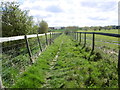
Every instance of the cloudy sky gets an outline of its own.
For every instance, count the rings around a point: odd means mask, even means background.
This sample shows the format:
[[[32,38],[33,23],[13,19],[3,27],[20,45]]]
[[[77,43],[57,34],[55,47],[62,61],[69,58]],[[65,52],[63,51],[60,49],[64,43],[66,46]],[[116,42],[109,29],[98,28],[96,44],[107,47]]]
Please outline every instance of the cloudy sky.
[[[113,25],[117,25],[118,23],[118,0],[13,0],[21,3],[20,9],[21,8],[23,10],[30,10],[29,15],[32,15],[34,17],[34,21],[37,22],[37,20],[39,20],[41,21],[42,19],[46,21],[47,21],[49,26],[74,26],[72,25],[79,26],[98,26]]]

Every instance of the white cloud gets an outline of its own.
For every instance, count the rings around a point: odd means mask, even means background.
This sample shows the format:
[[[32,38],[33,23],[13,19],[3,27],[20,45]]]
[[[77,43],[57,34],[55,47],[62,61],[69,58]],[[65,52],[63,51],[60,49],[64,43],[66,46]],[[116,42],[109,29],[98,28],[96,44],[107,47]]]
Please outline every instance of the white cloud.
[[[0,1],[1,2],[13,2],[13,1],[17,2],[19,0],[4,0]]]
[[[40,20],[44,19],[45,20],[48,22],[49,26],[66,26],[73,25],[84,26],[101,25],[105,26],[106,25],[113,25],[118,23],[117,16],[118,18],[117,4],[118,0],[84,0],[25,0],[21,6],[20,8],[24,10],[26,10],[24,9],[30,10],[30,15],[34,16],[34,18],[35,22],[37,17]]]

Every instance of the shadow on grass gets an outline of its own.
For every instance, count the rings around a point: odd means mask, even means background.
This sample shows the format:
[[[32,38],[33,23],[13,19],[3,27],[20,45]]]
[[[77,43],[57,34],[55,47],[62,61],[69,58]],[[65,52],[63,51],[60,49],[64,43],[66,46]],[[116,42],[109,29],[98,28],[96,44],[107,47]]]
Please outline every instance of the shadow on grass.
[[[91,60],[91,56],[94,56],[92,55],[96,56],[93,61],[97,61],[101,59],[102,57],[100,53],[98,52],[94,52],[96,51],[89,49],[91,48],[86,47],[85,43],[80,50],[86,50],[84,51],[89,53],[89,56],[86,58],[89,60]],[[79,43],[79,45],[83,45],[81,44]]]

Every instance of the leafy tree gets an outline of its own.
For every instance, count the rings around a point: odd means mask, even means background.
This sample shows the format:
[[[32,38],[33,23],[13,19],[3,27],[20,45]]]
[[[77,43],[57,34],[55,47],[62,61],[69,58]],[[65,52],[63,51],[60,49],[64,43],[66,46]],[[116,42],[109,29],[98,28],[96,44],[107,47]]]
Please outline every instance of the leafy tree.
[[[36,34],[38,30],[39,27],[37,25],[33,25],[32,29],[31,34]]]
[[[38,33],[47,33],[48,31],[48,25],[46,21],[42,20],[39,24],[39,28]]]
[[[26,11],[22,11],[19,7],[20,6],[19,3],[13,2],[3,2],[1,3],[2,9],[2,33],[3,37],[17,36],[20,35],[28,34],[32,32],[33,18],[32,16],[28,16],[28,11],[24,10]]]

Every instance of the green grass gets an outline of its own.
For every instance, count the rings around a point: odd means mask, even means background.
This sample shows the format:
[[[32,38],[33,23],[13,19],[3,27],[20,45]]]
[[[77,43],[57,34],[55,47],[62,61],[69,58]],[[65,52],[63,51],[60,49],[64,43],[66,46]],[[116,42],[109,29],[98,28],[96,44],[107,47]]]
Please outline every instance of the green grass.
[[[117,74],[117,66],[115,62],[111,59],[103,58],[100,53],[95,53],[94,51],[91,55],[91,50],[88,48],[83,47],[83,45],[81,45],[70,37],[65,35],[61,35],[60,37],[55,40],[54,44],[53,44],[46,49],[40,56],[36,62],[36,63],[29,67],[27,69],[24,73],[22,73],[16,82],[15,85],[12,86],[12,88],[47,88],[100,88],[106,87],[109,88],[114,88],[118,87],[117,84],[117,79],[118,81]],[[58,54],[56,60],[54,61],[56,54]]]
[[[118,42],[118,38],[114,37],[107,36],[101,35],[97,35],[96,33],[95,38],[95,46],[97,47],[101,47],[105,49],[107,49],[113,51],[117,53],[118,51],[118,44],[117,46]],[[89,46],[92,45],[92,36],[93,38],[92,34],[88,34],[86,35],[87,41],[87,43]],[[117,30],[108,30],[110,31],[106,30],[102,30],[104,31],[93,31],[95,32],[99,32],[110,33],[108,32],[112,33],[116,33],[119,31]],[[81,35],[82,39],[82,43],[84,43],[84,34],[81,34],[82,36]],[[93,32],[91,31],[86,31],[89,32]]]
[[[55,43],[48,47],[47,46],[47,50],[41,53],[41,54],[35,64],[30,67],[28,67],[28,68],[19,78],[14,86],[11,87],[14,88],[37,88],[41,87],[42,84],[45,83],[45,78],[44,80],[45,76],[45,71],[48,71],[49,69],[49,64],[51,61],[55,56],[57,51],[58,51],[59,45],[61,43],[61,39],[59,38],[55,40]]]
[[[118,38],[115,37],[105,36],[104,35],[97,35],[96,33],[95,38],[96,41],[110,42],[110,43],[118,43]],[[103,32],[103,33],[115,33],[115,34],[118,34],[118,30],[101,30],[101,31],[92,31],[91,29],[90,31],[84,31],[84,32]],[[87,36],[86,37],[90,39],[92,39],[92,35],[91,34],[87,34]],[[79,31],[79,32],[82,32],[82,31]],[[84,36],[82,36],[83,38]],[[116,41],[116,42],[113,42]],[[82,34],[83,35],[83,34]]]
[[[13,47],[9,49],[11,50],[6,49],[6,50],[3,54],[2,52],[2,56],[0,56],[2,59],[2,76],[3,84],[5,87],[9,87],[13,85],[16,81],[21,73],[25,71],[27,67],[31,64],[30,59],[28,53],[28,51],[25,44],[25,40],[22,45],[23,46],[19,45],[21,46],[18,45],[17,47],[13,46],[15,47],[11,46]],[[35,61],[38,56],[38,53],[40,53],[40,47],[39,47],[37,38],[32,38],[28,39],[32,55]],[[46,46],[46,41],[45,36],[41,36],[39,37],[41,42],[42,48],[43,50]],[[48,35],[48,40],[50,37],[50,35]],[[17,44],[21,43],[19,42],[20,43],[15,43]]]

